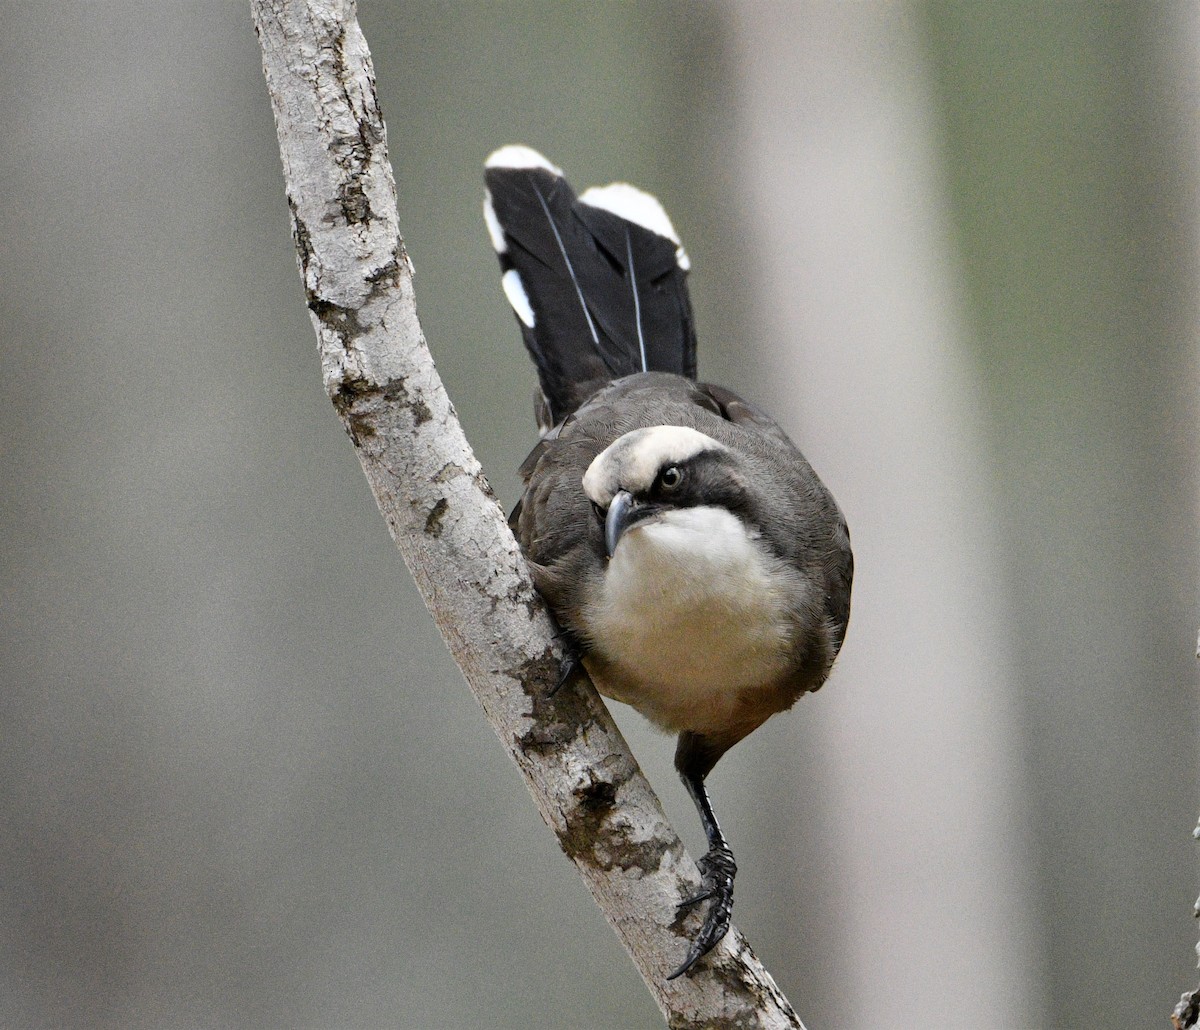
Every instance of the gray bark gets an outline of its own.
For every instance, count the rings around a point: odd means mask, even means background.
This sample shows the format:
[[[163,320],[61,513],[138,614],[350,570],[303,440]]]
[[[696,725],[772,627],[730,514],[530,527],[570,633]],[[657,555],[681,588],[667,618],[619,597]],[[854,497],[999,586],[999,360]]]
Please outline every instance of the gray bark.
[[[698,874],[607,711],[589,684],[564,689],[553,701],[545,699],[559,668],[550,620],[435,370],[416,316],[411,267],[399,232],[395,193],[369,52],[356,20],[353,0],[251,0],[278,132],[300,269],[319,344],[325,386],[349,434],[388,527],[457,663],[501,741],[519,768],[545,822],[553,829],[672,1026],[803,1027],[798,1017],[735,929],[695,974],[669,983],[664,978],[681,959],[701,913],[677,920],[676,905],[698,887]]]

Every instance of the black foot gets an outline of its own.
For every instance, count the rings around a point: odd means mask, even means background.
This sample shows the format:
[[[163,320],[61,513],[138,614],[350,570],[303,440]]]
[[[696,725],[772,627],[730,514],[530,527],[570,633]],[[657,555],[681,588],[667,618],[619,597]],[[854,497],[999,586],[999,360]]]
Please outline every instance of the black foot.
[[[716,847],[711,850],[697,863],[703,875],[703,889],[696,895],[681,902],[679,906],[680,913],[708,899],[712,901],[701,930],[694,940],[685,960],[666,980],[672,980],[686,973],[725,936],[730,926],[734,881],[737,869],[732,853],[727,847]]]

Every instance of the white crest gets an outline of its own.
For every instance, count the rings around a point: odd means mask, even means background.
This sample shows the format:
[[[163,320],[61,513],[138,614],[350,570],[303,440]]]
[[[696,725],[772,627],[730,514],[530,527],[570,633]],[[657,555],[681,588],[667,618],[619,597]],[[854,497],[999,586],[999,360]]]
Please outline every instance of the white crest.
[[[661,425],[634,430],[625,434],[612,443],[593,460],[583,478],[583,489],[591,500],[602,507],[607,507],[616,493],[621,490],[637,493],[649,489],[663,465],[684,462],[703,452],[727,449],[720,442],[692,428],[680,426]]]

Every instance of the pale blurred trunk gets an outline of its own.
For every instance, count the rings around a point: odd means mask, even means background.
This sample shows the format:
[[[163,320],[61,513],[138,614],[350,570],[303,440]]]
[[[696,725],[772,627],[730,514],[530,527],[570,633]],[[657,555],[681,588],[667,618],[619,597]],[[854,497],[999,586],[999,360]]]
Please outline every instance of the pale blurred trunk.
[[[1014,690],[1020,704],[1031,779],[1051,1026],[1121,1027],[1162,1025],[1180,990],[1194,983],[1190,903],[1196,892],[1195,853],[1187,835],[1194,821],[1197,742],[1196,665],[1191,653],[1197,618],[1196,240],[1197,218],[1197,7],[1193,4],[1002,4],[932,4],[923,10],[946,141],[946,166],[987,395],[985,401],[1000,492],[1006,563],[1019,649]]]
[[[983,454],[979,376],[964,345],[961,292],[954,278],[931,134],[928,93],[905,8],[879,5],[745,5],[736,8],[744,192],[758,265],[752,272],[758,292],[752,338],[762,369],[761,398],[785,420],[848,514],[858,564],[848,643],[831,682],[802,708],[776,758],[792,770],[800,825],[790,832],[807,849],[824,851],[826,897],[793,925],[793,954],[774,963],[778,974],[815,1026],[1011,1027],[1043,1024],[1038,940],[1014,681],[1013,641],[995,541],[997,528]],[[779,795],[780,765],[762,765],[759,793]],[[819,978],[811,974],[827,949],[838,958]],[[815,750],[802,769],[786,756]],[[815,888],[797,881],[789,892]]]

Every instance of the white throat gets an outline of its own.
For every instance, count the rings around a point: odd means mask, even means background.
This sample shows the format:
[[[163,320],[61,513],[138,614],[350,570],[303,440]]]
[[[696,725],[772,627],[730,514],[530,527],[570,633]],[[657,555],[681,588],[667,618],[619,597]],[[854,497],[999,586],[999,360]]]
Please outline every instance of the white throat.
[[[700,730],[730,717],[739,690],[774,683],[786,670],[790,654],[792,619],[801,583],[734,514],[723,508],[702,506],[672,509],[624,533],[607,567],[599,598],[591,606],[587,620],[602,692],[621,700],[636,698],[637,707],[666,728]]]

